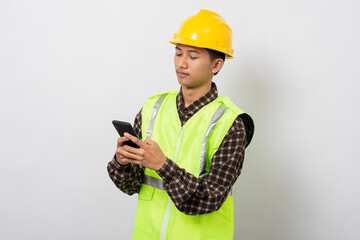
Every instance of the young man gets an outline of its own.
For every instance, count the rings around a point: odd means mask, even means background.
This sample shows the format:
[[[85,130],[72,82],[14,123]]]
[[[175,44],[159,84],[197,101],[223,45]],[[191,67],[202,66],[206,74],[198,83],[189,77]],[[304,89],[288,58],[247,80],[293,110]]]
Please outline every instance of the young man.
[[[201,10],[198,14],[186,19],[171,41],[175,46],[175,68],[178,81],[181,86],[180,91],[172,91],[149,98],[135,118],[134,128],[141,140],[128,134],[118,139],[116,154],[108,165],[109,175],[118,188],[129,195],[139,193],[139,198],[133,235],[133,239],[149,240],[162,239],[174,240],[233,239],[234,224],[233,219],[233,201],[231,190],[242,169],[245,148],[250,142],[253,134],[254,126],[251,117],[238,108],[227,97],[218,97],[216,85],[212,82],[213,76],[217,74],[223,66],[225,58],[232,58],[232,32],[222,17],[211,11]],[[130,139],[141,148],[133,148],[123,144]]]

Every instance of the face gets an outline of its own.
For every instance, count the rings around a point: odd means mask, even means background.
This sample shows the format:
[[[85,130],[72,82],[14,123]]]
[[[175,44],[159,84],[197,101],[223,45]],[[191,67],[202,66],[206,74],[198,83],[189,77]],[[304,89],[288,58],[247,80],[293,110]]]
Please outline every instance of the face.
[[[210,59],[209,54],[207,50],[203,48],[199,48],[185,45],[177,44],[174,58],[175,68],[177,76],[178,81],[181,86],[189,88],[195,88],[203,86],[207,84],[211,83],[213,74],[219,70],[217,66],[216,61],[212,62]]]

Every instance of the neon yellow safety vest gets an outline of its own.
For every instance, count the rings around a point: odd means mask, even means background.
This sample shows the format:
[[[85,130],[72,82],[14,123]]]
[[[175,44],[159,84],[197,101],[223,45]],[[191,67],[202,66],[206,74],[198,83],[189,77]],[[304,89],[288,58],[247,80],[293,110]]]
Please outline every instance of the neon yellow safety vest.
[[[177,91],[170,92],[152,97],[146,102],[142,109],[142,136],[144,140],[148,137],[158,143],[164,154],[181,168],[199,178],[203,177],[209,170],[212,157],[219,147],[222,141],[236,118],[241,114],[248,116],[250,129],[247,134],[252,134],[247,137],[249,143],[253,134],[253,124],[251,118],[233,104],[228,98],[220,97],[203,107],[182,126],[178,114],[176,102]],[[158,240],[162,239],[171,240],[232,240],[234,231],[233,208],[233,198],[230,194],[218,211],[201,215],[187,215],[179,211],[171,201],[163,187],[161,177],[153,170],[145,169],[144,181],[139,192],[138,204],[133,234],[133,240]]]

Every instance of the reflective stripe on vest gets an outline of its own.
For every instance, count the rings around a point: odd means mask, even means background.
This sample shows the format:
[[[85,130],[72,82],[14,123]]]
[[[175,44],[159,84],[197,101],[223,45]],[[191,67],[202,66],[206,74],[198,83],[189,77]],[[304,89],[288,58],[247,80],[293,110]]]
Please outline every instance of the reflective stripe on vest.
[[[150,121],[150,122],[147,132],[147,137],[150,138],[151,136],[151,135],[155,121],[157,115],[161,105],[164,100],[166,96],[162,96],[164,97],[160,97],[157,101],[154,107]]]
[[[219,119],[220,119],[227,109],[225,105],[220,105],[220,106],[216,111],[213,116],[211,120],[207,130],[203,141],[201,154],[200,167],[200,171],[199,178],[201,178],[205,176],[206,174],[206,150],[208,137],[217,123]]]
[[[145,174],[144,173],[143,179],[143,183],[150,186],[166,191],[165,190],[163,186],[163,180],[149,176]]]

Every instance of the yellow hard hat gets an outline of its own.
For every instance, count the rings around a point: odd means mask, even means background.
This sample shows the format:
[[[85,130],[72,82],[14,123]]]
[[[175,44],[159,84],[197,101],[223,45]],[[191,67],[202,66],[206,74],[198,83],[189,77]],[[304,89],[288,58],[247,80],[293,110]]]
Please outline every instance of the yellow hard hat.
[[[227,59],[233,58],[232,39],[232,31],[223,18],[219,15],[211,11],[202,9],[195,15],[190,17],[183,22],[178,31],[174,36],[172,40],[168,41],[173,44],[182,44],[196,47],[212,49],[226,54]]]

